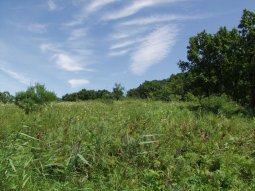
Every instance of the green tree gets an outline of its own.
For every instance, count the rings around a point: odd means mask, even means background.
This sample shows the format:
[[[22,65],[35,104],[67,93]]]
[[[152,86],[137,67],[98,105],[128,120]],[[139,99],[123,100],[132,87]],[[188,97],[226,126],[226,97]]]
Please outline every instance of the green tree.
[[[114,98],[117,100],[120,100],[124,95],[124,87],[119,83],[115,83],[115,84],[112,91],[113,97]]]
[[[49,102],[58,100],[57,99],[57,97],[55,93],[47,90],[44,85],[38,83],[33,86],[29,87],[28,88],[26,91],[23,91],[16,93],[15,98],[15,104],[24,110],[26,114],[27,114],[40,108]]]
[[[244,64],[246,78],[244,79],[248,81],[247,85],[250,97],[250,103],[253,108],[255,108],[255,13],[248,10],[244,10],[240,23],[238,27],[240,33],[242,37],[241,46],[242,51],[243,50],[242,60],[243,66]]]
[[[13,96],[7,91],[3,92],[0,92],[0,102],[5,103],[3,104],[9,103],[13,101]]]
[[[226,27],[221,27],[217,33],[212,35],[204,31],[190,38],[189,45],[187,48],[187,57],[188,61],[181,61],[178,63],[180,68],[186,75],[186,91],[198,96],[208,96],[216,94],[219,95],[224,93],[231,97],[231,98],[244,104],[248,103],[255,108],[255,13],[254,13],[245,9],[238,28],[238,29],[235,28],[229,31]]]

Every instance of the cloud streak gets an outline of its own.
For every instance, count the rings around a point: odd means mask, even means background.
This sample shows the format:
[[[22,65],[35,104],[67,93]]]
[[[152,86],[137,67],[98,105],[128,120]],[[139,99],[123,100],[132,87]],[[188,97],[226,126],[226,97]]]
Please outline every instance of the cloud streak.
[[[142,41],[142,39],[137,39],[133,40],[128,40],[121,42],[118,43],[111,46],[110,49],[112,50],[116,49],[123,48],[133,45]]]
[[[173,3],[183,1],[185,0],[138,0],[140,1],[134,0],[133,3],[116,12],[106,14],[102,19],[105,20],[114,20],[124,18],[133,15],[146,8],[155,6],[167,3]]]
[[[124,49],[126,50],[114,51],[111,52],[107,55],[111,57],[123,56],[130,52],[130,49]]]
[[[93,0],[89,5],[85,4],[80,12],[74,17],[72,21],[69,22],[64,24],[65,26],[70,27],[81,25],[83,22],[89,15],[94,13],[98,11],[106,6],[108,6],[110,4],[117,2],[117,0]]]
[[[52,0],[48,0],[47,5],[48,5],[48,9],[49,11],[53,11],[57,9],[57,7],[56,3]]]
[[[148,17],[136,19],[131,20],[124,22],[123,22],[119,25],[126,26],[142,26],[152,24],[156,24],[164,22],[178,21],[191,20],[205,18],[199,15],[191,16],[187,15],[183,15],[171,14],[169,15],[156,15]]]
[[[0,66],[0,70],[5,73],[10,77],[16,80],[20,83],[24,84],[25,85],[31,85],[31,83],[32,81],[28,78],[24,76],[23,75],[11,70],[1,67]]]
[[[85,8],[86,13],[93,13],[97,11],[105,6],[106,6],[117,1],[118,0],[95,0],[90,3],[92,4],[87,5],[89,6]]]
[[[87,53],[86,50],[82,50],[81,53],[79,48],[78,51],[73,50],[75,51],[71,52],[72,51],[67,52],[63,50],[63,47],[50,43],[44,43],[39,46],[42,52],[51,54],[51,60],[56,64],[57,68],[58,68],[65,71],[70,72],[88,71],[89,72],[94,71],[94,70],[86,68],[84,64],[85,62],[86,64],[86,59],[85,59],[83,54]]]
[[[47,30],[47,25],[43,24],[33,23],[34,24],[30,24],[27,26],[27,30],[31,32],[40,33],[45,33]]]
[[[79,29],[74,29],[72,30],[70,35],[68,39],[69,40],[71,41],[78,40],[86,36],[87,34],[87,30],[84,28],[77,28]]]
[[[159,63],[161,61],[168,55],[171,50],[171,49],[175,44],[177,35],[179,30],[178,30],[176,26],[164,26],[157,29],[147,36],[147,38],[140,45],[136,51],[134,51],[131,57],[132,63],[130,67],[131,70],[133,74],[137,75],[141,75],[143,74],[152,66]]]
[[[73,88],[75,88],[83,86],[90,84],[90,81],[85,79],[72,79],[68,81],[68,84]]]

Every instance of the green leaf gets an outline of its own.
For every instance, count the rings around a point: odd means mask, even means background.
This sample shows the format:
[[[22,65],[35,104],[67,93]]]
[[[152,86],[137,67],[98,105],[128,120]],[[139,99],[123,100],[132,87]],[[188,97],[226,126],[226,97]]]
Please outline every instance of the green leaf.
[[[16,172],[16,169],[11,159],[9,159],[9,162],[14,172]]]
[[[88,165],[88,166],[92,167],[92,166],[82,155],[78,154],[77,153],[77,157],[80,158],[80,159],[83,163]]]
[[[34,140],[40,141],[42,141],[36,138],[31,136],[24,133],[18,133],[21,135]]]

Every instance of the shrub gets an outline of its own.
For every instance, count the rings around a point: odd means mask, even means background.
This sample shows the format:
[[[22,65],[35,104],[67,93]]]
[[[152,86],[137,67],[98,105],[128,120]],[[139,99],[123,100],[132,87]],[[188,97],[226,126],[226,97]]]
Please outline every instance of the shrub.
[[[9,94],[11,93],[5,91],[6,92],[0,92],[0,102],[5,103],[3,104],[9,103],[13,101],[13,96]]]
[[[223,114],[227,116],[233,115],[234,114],[243,113],[244,111],[244,109],[238,104],[232,100],[227,96],[224,94],[220,96],[215,96],[215,95],[203,98],[200,101],[200,106],[202,110],[204,110],[212,112],[216,114]]]
[[[198,102],[199,100],[200,99],[191,93],[189,91],[188,93],[184,95],[184,99],[185,101]]]
[[[117,83],[115,83],[115,84],[112,91],[113,97],[114,99],[119,100],[123,97],[124,93],[124,88],[121,84]]]
[[[16,93],[15,100],[15,104],[25,111],[26,115],[27,114],[40,108],[47,103],[52,101],[56,101],[57,99],[56,93],[46,90],[45,86],[38,83],[34,85],[36,86],[32,86],[28,88],[25,92],[20,92]]]

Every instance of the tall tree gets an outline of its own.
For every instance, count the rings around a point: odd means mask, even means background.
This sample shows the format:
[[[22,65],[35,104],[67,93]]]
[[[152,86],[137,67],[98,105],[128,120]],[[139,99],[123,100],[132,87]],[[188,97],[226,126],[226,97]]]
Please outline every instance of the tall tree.
[[[239,26],[239,30],[235,28],[229,31],[228,31],[226,27],[221,27],[217,33],[213,35],[204,31],[195,36],[190,38],[187,54],[188,61],[180,61],[178,64],[182,71],[187,74],[187,80],[189,84],[188,90],[197,95],[201,95],[208,96],[212,94],[220,94],[225,93],[237,101],[244,103],[250,103],[251,106],[255,107],[255,13],[254,13],[245,9]]]
[[[250,102],[254,109],[255,107],[255,13],[248,10],[244,10],[243,15],[241,19],[241,21],[238,27],[242,38],[241,48],[243,49],[243,55],[242,60],[244,65],[246,69],[247,79],[249,83],[248,82],[249,91],[251,99]]]
[[[115,83],[114,88],[113,86],[113,91],[112,92],[113,96],[116,100],[120,100],[121,96],[122,98],[124,94],[124,87],[119,83]]]

